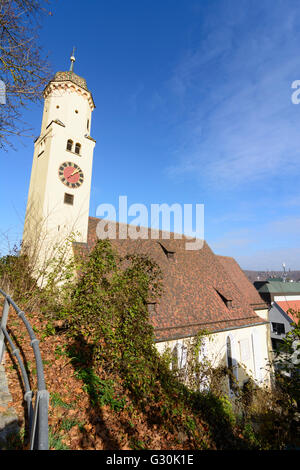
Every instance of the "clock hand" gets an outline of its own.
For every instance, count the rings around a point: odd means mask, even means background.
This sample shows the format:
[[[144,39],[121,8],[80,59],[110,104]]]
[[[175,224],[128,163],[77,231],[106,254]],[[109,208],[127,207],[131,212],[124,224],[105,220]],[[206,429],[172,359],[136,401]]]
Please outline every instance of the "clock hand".
[[[81,171],[79,169],[75,169],[72,174],[69,175],[69,177],[74,175],[79,172]]]

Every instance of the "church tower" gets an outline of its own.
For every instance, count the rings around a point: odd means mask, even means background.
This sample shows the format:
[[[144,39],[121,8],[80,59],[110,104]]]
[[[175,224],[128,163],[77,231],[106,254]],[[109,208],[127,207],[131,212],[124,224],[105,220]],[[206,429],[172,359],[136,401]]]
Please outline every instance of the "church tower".
[[[23,236],[23,249],[29,250],[33,256],[35,250],[39,266],[47,259],[53,256],[53,247],[63,243],[72,233],[76,242],[87,242],[87,237],[93,154],[95,140],[90,136],[92,111],[95,107],[92,95],[88,89],[85,79],[74,73],[73,68],[76,59],[72,53],[70,71],[57,72],[44,91],[44,106],[40,136],[35,140],[33,160]]]

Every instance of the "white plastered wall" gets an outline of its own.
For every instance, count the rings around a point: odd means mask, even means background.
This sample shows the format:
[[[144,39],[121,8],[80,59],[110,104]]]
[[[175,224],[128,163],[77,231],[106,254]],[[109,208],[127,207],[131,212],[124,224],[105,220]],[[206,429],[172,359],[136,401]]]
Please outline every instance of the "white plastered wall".
[[[233,359],[237,361],[238,365],[237,370],[237,378],[240,385],[251,376],[258,385],[270,385],[270,376],[269,367],[270,355],[268,336],[268,324],[258,325],[218,332],[209,335],[210,340],[206,341],[205,352],[207,358],[214,368],[222,365],[227,366],[227,357],[226,342],[228,335],[231,339],[232,355]],[[156,343],[156,347],[161,354],[167,349],[171,351],[178,345],[178,351],[182,351],[182,346],[190,342],[192,338],[182,338],[182,339],[159,342]]]
[[[39,237],[39,264],[43,265],[45,259],[50,256],[54,244],[59,245],[73,232],[76,242],[87,242],[87,237],[93,154],[95,143],[93,139],[88,138],[91,126],[91,116],[93,108],[91,104],[91,95],[81,88],[69,82],[58,83],[51,82],[46,89],[41,133],[35,144],[27,207],[24,228],[23,242],[24,246],[32,247]],[[81,169],[84,175],[84,181],[80,187],[72,188],[63,184],[59,178],[59,166],[65,162],[71,162],[77,164]],[[75,199],[73,205],[63,203],[65,193],[73,195]],[[66,146],[69,139],[73,140],[73,147],[72,151],[67,150]],[[81,145],[80,156],[74,152],[77,141]]]

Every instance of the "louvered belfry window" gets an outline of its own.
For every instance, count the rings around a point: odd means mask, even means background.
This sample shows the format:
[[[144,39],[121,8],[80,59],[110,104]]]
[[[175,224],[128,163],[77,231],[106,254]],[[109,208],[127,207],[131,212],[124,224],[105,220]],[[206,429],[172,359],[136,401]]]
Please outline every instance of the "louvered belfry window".
[[[73,143],[73,142],[70,138],[67,142],[67,150],[72,151]]]
[[[75,148],[75,152],[76,154],[80,154],[81,147],[80,143],[76,143]]]
[[[73,205],[74,201],[74,195],[66,193],[64,195],[64,203],[66,204]]]

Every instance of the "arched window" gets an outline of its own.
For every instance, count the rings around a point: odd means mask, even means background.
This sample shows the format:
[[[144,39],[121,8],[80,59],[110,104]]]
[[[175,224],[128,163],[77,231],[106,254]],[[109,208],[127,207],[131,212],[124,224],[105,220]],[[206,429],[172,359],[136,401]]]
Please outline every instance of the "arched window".
[[[75,146],[75,152],[76,154],[80,154],[81,146],[81,144],[80,143],[76,143]]]
[[[228,335],[226,341],[226,348],[227,366],[230,371],[229,380],[229,384],[230,392],[233,392],[234,378],[237,382],[238,378],[238,365],[236,357],[236,352],[235,341],[232,335]]]
[[[210,388],[209,374],[210,366],[208,359],[208,342],[209,340],[207,336],[203,337],[200,345],[199,350],[198,360],[201,365],[196,373],[195,370],[195,377],[199,384],[199,391],[203,393],[208,392]]]
[[[184,369],[186,367],[187,361],[187,346],[183,344],[182,343],[181,349],[180,366],[181,369]]]
[[[229,384],[230,390],[232,390],[233,382],[233,376],[232,378],[233,370],[233,365],[232,354],[231,341],[229,336],[228,335],[226,342],[227,360],[227,366],[229,370]]]
[[[67,142],[67,148],[66,146],[67,150],[72,151],[73,143],[73,142],[70,138]]]
[[[252,344],[252,349],[254,368],[254,375],[256,380],[258,384],[263,382],[263,378],[263,369],[262,371],[263,365],[263,357],[261,349],[262,349],[262,345],[259,334],[255,329],[251,334]]]
[[[173,370],[177,370],[178,368],[179,357],[178,350],[178,345],[176,345],[173,349],[171,355],[171,369]]]
[[[203,336],[199,350],[198,359],[199,363],[205,362],[206,359],[208,354],[208,340],[209,340],[207,336],[205,336],[204,338]]]

